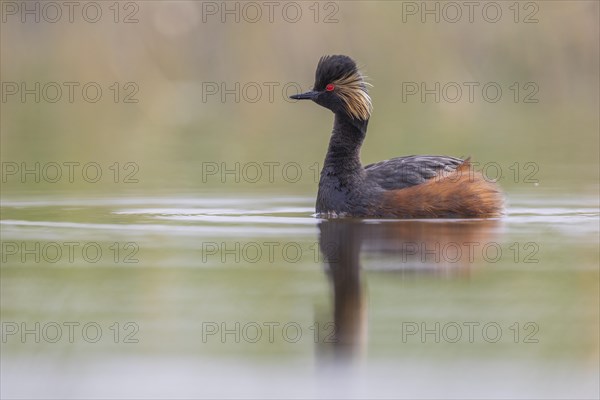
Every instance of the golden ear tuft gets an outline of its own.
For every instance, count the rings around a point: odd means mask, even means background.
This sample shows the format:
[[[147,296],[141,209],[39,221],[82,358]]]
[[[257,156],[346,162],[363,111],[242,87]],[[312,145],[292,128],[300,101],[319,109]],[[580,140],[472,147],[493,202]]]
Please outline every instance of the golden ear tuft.
[[[347,75],[344,77],[334,82],[337,93],[342,100],[349,115],[356,119],[366,120],[370,118],[373,108],[371,99],[367,91],[367,86],[372,86],[371,84],[365,81],[363,76],[360,73],[356,72]]]

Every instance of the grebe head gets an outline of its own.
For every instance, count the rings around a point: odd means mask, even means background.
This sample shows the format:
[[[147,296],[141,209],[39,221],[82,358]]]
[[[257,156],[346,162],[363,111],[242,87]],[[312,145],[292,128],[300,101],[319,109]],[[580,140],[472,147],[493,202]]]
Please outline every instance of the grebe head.
[[[324,107],[329,109],[335,113],[344,113],[353,119],[362,120],[368,120],[372,111],[372,103],[367,91],[368,84],[364,79],[351,57],[340,55],[322,56],[318,63],[313,90],[300,94],[289,97],[298,100],[309,99]]]

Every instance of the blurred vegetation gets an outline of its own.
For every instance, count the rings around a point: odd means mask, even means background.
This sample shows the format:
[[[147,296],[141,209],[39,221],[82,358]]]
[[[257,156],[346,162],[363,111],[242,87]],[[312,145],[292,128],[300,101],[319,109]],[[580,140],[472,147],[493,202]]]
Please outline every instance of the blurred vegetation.
[[[56,23],[19,22],[18,16],[8,16],[1,29],[1,81],[18,83],[79,82],[73,103],[68,103],[65,89],[61,101],[35,103],[30,95],[24,104],[16,94],[1,103],[1,156],[3,162],[99,162],[105,175],[114,162],[138,164],[138,184],[115,184],[104,178],[96,186],[77,178],[74,183],[23,184],[12,176],[4,184],[3,196],[29,192],[95,193],[108,191],[145,193],[216,190],[238,191],[258,189],[270,192],[311,194],[317,189],[310,166],[323,160],[332,123],[331,113],[312,104],[294,104],[286,99],[282,89],[288,82],[310,89],[317,60],[323,54],[341,53],[354,57],[374,85],[371,91],[375,108],[362,158],[365,163],[407,154],[441,154],[469,156],[483,164],[493,162],[500,164],[504,176],[501,182],[509,191],[531,192],[542,189],[598,193],[599,105],[598,3],[594,1],[565,1],[537,2],[536,23],[515,23],[508,3],[502,2],[503,17],[496,23],[487,23],[477,9],[472,24],[465,15],[457,22],[419,22],[420,15],[403,15],[404,2],[364,1],[336,2],[335,23],[322,22],[331,11],[321,2],[319,22],[314,21],[313,3],[299,2],[304,16],[294,24],[282,18],[282,7],[275,8],[271,24],[264,8],[261,20],[250,22],[229,15],[223,24],[220,15],[203,14],[203,2],[145,2],[137,2],[136,23],[115,23],[108,3],[102,3],[104,15],[98,23],[88,23],[76,12],[73,24],[64,17]],[[287,183],[279,174],[272,185],[265,177],[256,183],[237,184],[230,175],[224,185],[218,177],[202,178],[203,162],[225,163],[231,169],[235,163],[296,162],[302,166],[303,178],[296,184]],[[465,85],[460,101],[421,102],[418,95],[402,102],[403,82],[448,83],[478,82],[473,103],[469,102]],[[261,86],[263,95],[255,102],[244,100],[255,92],[249,91],[236,103],[233,96],[206,95],[202,85],[225,83],[231,89],[236,82]],[[81,98],[81,87],[87,82],[97,82],[103,90],[102,100],[90,104]],[[490,103],[481,98],[481,87],[488,82],[497,82],[503,90],[501,101]],[[522,179],[526,162],[536,163],[539,188]],[[538,103],[523,103],[526,82],[536,83]],[[128,81],[138,86],[137,103],[123,103]],[[522,88],[516,103],[509,87],[516,81]],[[119,101],[115,103],[110,85],[119,82]],[[516,180],[510,169],[517,161],[522,175]],[[271,102],[265,82],[276,82]],[[527,14],[521,1],[520,21]],[[121,19],[132,10],[121,9]]]

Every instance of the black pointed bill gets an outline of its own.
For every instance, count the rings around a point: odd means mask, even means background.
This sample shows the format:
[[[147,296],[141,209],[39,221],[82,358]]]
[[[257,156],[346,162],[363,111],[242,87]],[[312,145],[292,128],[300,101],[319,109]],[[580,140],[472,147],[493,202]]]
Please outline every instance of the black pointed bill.
[[[307,99],[312,100],[317,96],[319,92],[315,91],[311,91],[304,93],[290,96],[291,99],[300,100],[302,100]]]

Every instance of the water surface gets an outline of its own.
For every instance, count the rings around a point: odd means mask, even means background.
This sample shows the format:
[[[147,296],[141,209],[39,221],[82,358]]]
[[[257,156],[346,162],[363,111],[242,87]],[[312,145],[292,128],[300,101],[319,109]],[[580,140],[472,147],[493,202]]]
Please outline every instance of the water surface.
[[[265,198],[257,194],[235,199],[210,196],[87,198],[45,197],[7,198],[2,200],[2,393],[4,397],[121,397],[129,395],[160,397],[277,397],[292,394],[303,397],[593,397],[598,395],[598,198],[556,196],[552,198],[511,197],[506,217],[496,220],[322,220],[314,217],[312,197]]]

